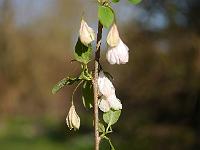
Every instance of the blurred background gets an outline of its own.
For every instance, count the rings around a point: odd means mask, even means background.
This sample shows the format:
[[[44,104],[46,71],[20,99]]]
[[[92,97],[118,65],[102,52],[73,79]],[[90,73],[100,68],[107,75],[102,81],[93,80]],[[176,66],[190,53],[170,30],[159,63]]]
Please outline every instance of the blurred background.
[[[125,65],[109,65],[105,59],[106,45],[102,51],[102,63],[106,71],[110,72],[114,77],[114,83],[117,93],[123,104],[123,112],[118,124],[114,125],[113,143],[118,150],[200,150],[200,144],[200,0],[144,0],[139,6],[133,6],[125,0],[121,0],[120,5],[113,5],[118,18],[117,22],[122,39],[130,47],[130,62]],[[73,50],[77,39],[82,13],[89,25],[96,29],[97,25],[97,4],[95,0],[0,0],[0,150],[22,150],[26,149],[33,150],[93,150],[92,113],[83,108],[80,95],[75,96],[77,109],[81,119],[81,129],[77,132],[70,132],[64,122],[70,106],[70,97],[74,87],[70,86],[65,88],[55,95],[51,95],[51,88],[59,80],[68,75],[78,75],[80,67],[77,63],[69,63],[73,56]],[[103,141],[101,149],[109,149],[107,144]],[[104,29],[104,36],[109,32]]]

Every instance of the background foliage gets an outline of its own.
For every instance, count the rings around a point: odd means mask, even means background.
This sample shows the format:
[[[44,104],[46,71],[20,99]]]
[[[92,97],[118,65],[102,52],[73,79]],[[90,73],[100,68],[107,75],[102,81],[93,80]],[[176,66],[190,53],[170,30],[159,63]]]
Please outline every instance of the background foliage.
[[[195,150],[200,149],[200,48],[200,24],[199,20],[200,2],[196,0],[147,0],[136,6],[130,6],[128,1],[121,1],[119,6],[113,5],[117,11],[119,29],[122,37],[130,49],[130,62],[122,67],[118,66],[110,66],[103,58],[102,62],[105,70],[109,70],[115,78],[113,82],[117,90],[117,96],[122,100],[123,108],[122,115],[112,137],[114,145],[120,149],[125,150],[131,147],[135,150]],[[65,88],[55,96],[51,94],[52,85],[65,75],[69,75],[69,72],[78,75],[79,65],[75,63],[72,66],[69,62],[73,55],[73,48],[76,43],[82,10],[86,10],[84,15],[92,26],[96,28],[97,5],[95,1],[76,0],[72,1],[62,0],[57,1],[49,0],[36,0],[32,1],[22,0],[0,0],[0,96],[0,144],[2,150],[23,149],[60,149],[79,150],[92,149],[92,115],[79,105],[79,112],[82,124],[80,131],[75,133],[67,131],[65,120],[70,104],[70,96],[74,87]],[[79,96],[75,96],[77,106],[83,99]],[[108,146],[103,142],[103,150]]]

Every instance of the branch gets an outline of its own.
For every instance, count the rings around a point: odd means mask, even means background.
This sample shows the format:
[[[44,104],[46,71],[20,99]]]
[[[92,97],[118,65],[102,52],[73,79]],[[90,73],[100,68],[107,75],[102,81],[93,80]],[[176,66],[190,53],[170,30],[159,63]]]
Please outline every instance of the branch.
[[[101,23],[99,22],[98,21],[98,25],[97,42],[95,55],[95,59],[94,64],[95,62],[94,71],[95,69],[94,74],[93,84],[94,94],[94,122],[95,138],[95,150],[99,150],[99,146],[100,140],[98,128],[99,121],[98,104],[98,76],[99,64],[100,54],[100,50],[102,35],[102,31],[103,27]]]

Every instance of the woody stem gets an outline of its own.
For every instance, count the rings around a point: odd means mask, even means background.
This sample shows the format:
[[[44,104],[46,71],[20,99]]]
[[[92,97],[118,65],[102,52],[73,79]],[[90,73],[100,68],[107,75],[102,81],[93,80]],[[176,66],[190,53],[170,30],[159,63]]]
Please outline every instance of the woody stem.
[[[94,73],[93,82],[94,98],[94,124],[95,146],[95,150],[99,150],[100,139],[99,134],[98,128],[99,120],[98,103],[98,74],[99,66],[100,52],[100,48],[102,36],[102,31],[103,27],[101,23],[100,22],[99,20],[98,25],[97,42],[95,55],[94,66]]]

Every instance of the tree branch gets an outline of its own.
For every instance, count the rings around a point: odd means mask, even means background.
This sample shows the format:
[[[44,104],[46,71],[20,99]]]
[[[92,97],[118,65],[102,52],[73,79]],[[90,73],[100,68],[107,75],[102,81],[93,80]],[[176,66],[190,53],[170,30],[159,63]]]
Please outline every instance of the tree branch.
[[[99,119],[98,106],[98,76],[99,64],[100,54],[100,50],[102,35],[102,31],[103,27],[101,23],[99,22],[98,21],[98,25],[97,42],[95,56],[94,67],[94,71],[95,69],[94,74],[93,82],[94,98],[94,121],[95,143],[95,150],[99,150],[99,146],[100,140],[98,128]]]

